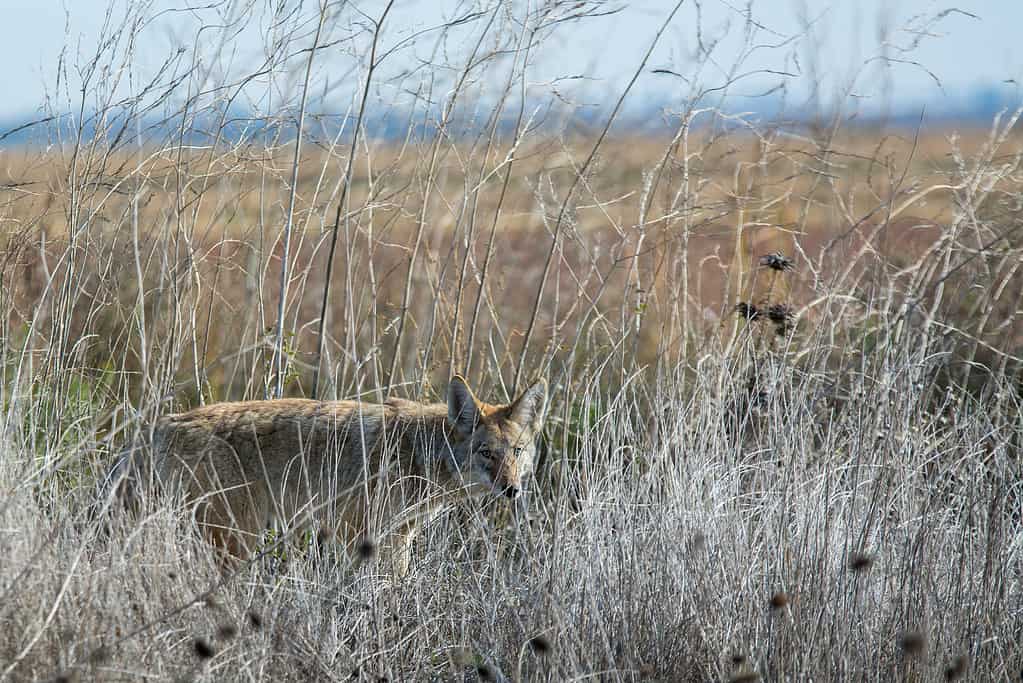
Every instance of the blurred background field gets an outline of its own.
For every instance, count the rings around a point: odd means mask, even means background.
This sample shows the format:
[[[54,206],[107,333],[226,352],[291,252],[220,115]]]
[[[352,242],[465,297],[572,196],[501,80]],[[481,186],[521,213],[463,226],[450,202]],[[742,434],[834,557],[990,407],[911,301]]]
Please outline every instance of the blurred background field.
[[[990,56],[1012,18],[911,3],[896,8],[836,2],[826,11],[785,3],[448,2],[432,13],[419,2],[94,3],[77,34],[69,11],[56,57],[45,57],[39,100],[0,133],[0,680],[806,680],[1008,680],[1023,671],[1023,443],[1023,173],[1014,72]],[[236,574],[222,575],[181,506],[156,497],[140,518],[91,518],[97,480],[123,446],[143,440],[157,415],[216,401],[281,397],[441,400],[453,372],[497,402],[540,374],[552,384],[541,463],[523,509],[481,501],[450,512],[418,541],[414,573],[400,584],[377,566],[297,537]],[[942,92],[921,105],[903,92]],[[970,65],[985,64],[970,98]]]
[[[333,268],[325,351],[333,370],[330,394],[351,395],[360,369],[384,392],[393,361],[396,387],[419,378],[442,386],[450,370],[475,370],[477,382],[503,369],[511,382],[552,244],[558,234],[527,363],[532,368],[563,363],[571,351],[550,340],[585,338],[595,354],[628,337],[635,367],[674,366],[689,352],[719,348],[736,332],[731,315],[737,302],[784,301],[808,331],[821,321],[859,320],[875,305],[937,306],[943,323],[960,334],[953,347],[975,347],[981,363],[1018,362],[1022,342],[1015,308],[1019,293],[1014,168],[1019,143],[1011,134],[994,150],[987,132],[952,133],[855,129],[817,140],[813,129],[692,133],[683,149],[668,136],[618,136],[603,143],[585,175],[585,193],[556,224],[563,190],[593,147],[594,134],[540,140],[517,149],[460,142],[423,159],[424,139],[408,147],[373,141],[372,172],[353,172]],[[188,147],[113,153],[82,171],[80,192],[67,192],[68,155],[27,149],[8,152],[4,271],[11,342],[48,350],[53,329],[66,329],[82,367],[137,373],[145,353],[135,329],[142,317],[153,330],[146,343],[162,345],[172,327],[184,336],[167,391],[216,401],[264,396],[266,389],[265,360],[272,357],[283,247],[279,216],[290,196],[288,147],[259,154],[246,147]],[[313,147],[298,165],[287,301],[288,393],[309,394],[315,371],[319,319],[344,157]],[[759,258],[777,251],[801,265],[783,277],[760,267]],[[972,193],[985,193],[978,214],[965,221],[955,204]],[[956,293],[939,301],[927,297],[941,278]],[[38,304],[65,290],[77,296],[59,306]],[[408,316],[401,350],[394,346],[403,308]],[[953,272],[939,265],[952,254],[963,264]],[[990,178],[978,178],[978,162],[993,170]],[[475,345],[470,354],[468,326],[475,320]],[[88,227],[69,232],[70,215]],[[994,289],[1003,295],[977,303]],[[174,304],[158,295],[172,289]],[[693,196],[678,196],[681,183]]]

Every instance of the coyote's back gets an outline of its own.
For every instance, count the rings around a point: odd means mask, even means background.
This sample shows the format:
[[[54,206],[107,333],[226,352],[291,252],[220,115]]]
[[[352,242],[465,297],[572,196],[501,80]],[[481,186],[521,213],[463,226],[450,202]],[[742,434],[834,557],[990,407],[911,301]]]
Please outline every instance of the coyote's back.
[[[536,438],[542,426],[547,384],[540,379],[509,405],[482,404],[459,376],[449,384],[447,404],[423,404],[401,400],[378,404],[298,399],[220,403],[160,418],[155,426],[150,452],[152,475],[163,487],[180,492],[195,508],[197,520],[205,535],[218,549],[237,557],[248,557],[260,542],[267,524],[274,520],[289,528],[303,528],[313,524],[333,530],[348,545],[365,536],[387,539],[398,554],[399,571],[405,571],[409,542],[419,526],[447,504],[475,494],[497,493],[516,498],[532,473]]]

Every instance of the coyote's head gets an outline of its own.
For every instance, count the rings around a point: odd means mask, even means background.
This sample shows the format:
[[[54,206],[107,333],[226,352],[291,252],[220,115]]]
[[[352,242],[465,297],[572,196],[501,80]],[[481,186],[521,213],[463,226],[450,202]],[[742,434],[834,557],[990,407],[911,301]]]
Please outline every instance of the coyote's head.
[[[448,390],[448,419],[457,435],[453,448],[456,463],[462,476],[469,484],[513,499],[519,496],[533,469],[536,438],[542,428],[547,392],[546,382],[542,379],[536,381],[511,404],[496,406],[480,402],[459,375],[451,379]]]

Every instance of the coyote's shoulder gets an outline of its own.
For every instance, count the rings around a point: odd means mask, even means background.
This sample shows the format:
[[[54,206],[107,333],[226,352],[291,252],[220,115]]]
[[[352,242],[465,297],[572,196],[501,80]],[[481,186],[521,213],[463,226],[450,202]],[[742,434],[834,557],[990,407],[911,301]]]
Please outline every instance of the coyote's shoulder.
[[[249,556],[272,519],[294,528],[315,524],[334,530],[348,544],[363,536],[395,535],[405,549],[419,522],[439,506],[476,493],[518,496],[532,472],[536,438],[543,424],[546,383],[540,379],[509,405],[491,405],[480,402],[459,376],[449,384],[447,404],[426,404],[394,398],[380,405],[353,401],[322,401],[295,399],[219,403],[159,418],[153,432],[151,467],[157,481],[180,492],[194,505],[200,526],[215,545],[235,556]]]

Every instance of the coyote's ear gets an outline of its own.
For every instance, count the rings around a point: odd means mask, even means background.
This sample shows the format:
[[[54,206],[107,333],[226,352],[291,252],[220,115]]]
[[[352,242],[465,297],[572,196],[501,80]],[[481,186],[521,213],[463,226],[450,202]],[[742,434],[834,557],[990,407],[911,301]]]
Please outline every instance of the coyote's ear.
[[[474,431],[480,417],[480,410],[478,401],[461,376],[455,375],[450,381],[447,394],[448,410],[448,419],[451,425],[463,435],[468,436]]]
[[[511,414],[513,421],[523,426],[528,426],[534,433],[539,432],[544,421],[547,396],[547,382],[542,378],[534,382],[512,405]]]

